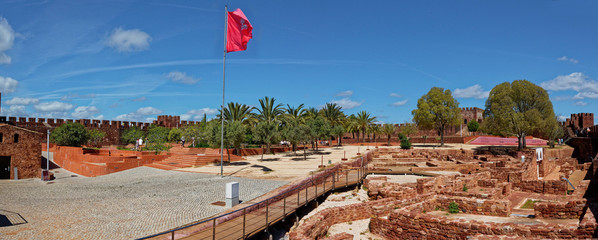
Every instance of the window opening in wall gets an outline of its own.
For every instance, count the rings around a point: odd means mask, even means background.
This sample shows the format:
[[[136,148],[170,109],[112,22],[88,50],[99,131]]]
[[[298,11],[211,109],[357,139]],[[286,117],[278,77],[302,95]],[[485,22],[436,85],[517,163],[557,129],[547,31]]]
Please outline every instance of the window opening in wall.
[[[14,143],[18,143],[19,141],[19,134],[15,134],[14,137]]]
[[[3,142],[3,135],[4,134],[0,133],[0,142]]]

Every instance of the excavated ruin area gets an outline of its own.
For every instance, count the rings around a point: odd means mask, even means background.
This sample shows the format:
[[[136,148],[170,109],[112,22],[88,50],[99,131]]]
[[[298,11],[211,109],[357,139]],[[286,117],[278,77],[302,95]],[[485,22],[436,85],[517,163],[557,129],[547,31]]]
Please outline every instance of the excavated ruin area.
[[[511,148],[481,147],[473,150],[453,149],[421,149],[403,150],[391,148],[378,149],[370,163],[368,173],[374,173],[366,178],[361,189],[348,193],[333,194],[315,211],[300,221],[299,225],[289,232],[290,239],[364,239],[373,238],[396,239],[454,239],[523,238],[593,238],[597,225],[593,212],[594,204],[584,197],[595,171],[591,163],[580,164],[572,156],[573,149],[544,149],[544,158],[538,161],[534,150],[518,152]]]

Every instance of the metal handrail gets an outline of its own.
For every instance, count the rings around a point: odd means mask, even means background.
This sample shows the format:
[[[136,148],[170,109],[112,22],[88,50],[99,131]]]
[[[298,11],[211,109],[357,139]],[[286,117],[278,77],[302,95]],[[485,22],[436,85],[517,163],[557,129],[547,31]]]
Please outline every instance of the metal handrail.
[[[321,178],[325,182],[328,177],[332,176],[334,177],[336,172],[342,172],[341,166],[346,165],[358,168],[358,184],[360,183],[360,179],[367,174],[365,171],[369,162],[372,157],[370,152],[349,163],[340,163],[317,174],[305,179],[291,187],[285,189],[276,195],[261,201],[233,211],[206,219],[197,222],[182,226],[138,239],[139,240],[147,239],[162,236],[171,235],[171,239],[175,238],[174,232],[202,224],[212,222],[212,226],[208,225],[204,229],[200,229],[195,232],[199,232],[208,228],[213,227],[213,234],[215,234],[215,229],[218,224],[217,219],[228,217],[227,219],[219,223],[229,221],[241,215],[235,215],[242,212],[242,214],[245,219],[246,214],[263,208],[267,208],[271,203],[276,202],[282,199],[286,200],[286,198],[298,192],[298,200],[299,198],[299,192],[302,190],[318,184],[318,183]],[[314,199],[328,192],[343,187],[347,187],[346,183],[344,186],[340,186],[332,185],[335,187],[328,190],[327,192],[325,188],[321,193],[314,196]],[[246,237],[245,224],[243,227],[243,236]],[[348,175],[349,171],[345,171],[346,181],[348,181]],[[307,190],[306,195],[305,204],[310,200],[307,197]],[[269,223],[263,224],[267,229]],[[358,164],[358,166],[353,166]]]

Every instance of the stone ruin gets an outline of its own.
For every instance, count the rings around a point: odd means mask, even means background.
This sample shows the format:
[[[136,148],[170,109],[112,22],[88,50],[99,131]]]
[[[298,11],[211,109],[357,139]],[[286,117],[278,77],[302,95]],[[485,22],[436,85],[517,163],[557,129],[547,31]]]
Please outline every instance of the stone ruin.
[[[396,174],[419,174],[433,176],[419,179],[414,183],[394,183],[383,175],[371,175],[363,182],[363,189],[367,189],[370,200],[366,202],[325,209],[304,220],[289,233],[290,239],[353,239],[352,234],[344,233],[329,236],[328,229],[335,224],[366,219],[370,219],[369,228],[370,232],[386,239],[504,239],[589,238],[596,237],[597,224],[593,211],[595,207],[594,198],[596,190],[590,183],[598,167],[591,163],[579,164],[576,159],[571,158],[572,149],[545,150],[544,160],[537,161],[534,152],[516,152],[505,149],[480,150],[413,150],[381,149],[375,153],[368,170],[377,174],[391,173]],[[448,209],[457,204],[459,213],[449,214]],[[530,207],[521,206],[530,201],[536,202]],[[525,156],[523,163],[520,156]]]

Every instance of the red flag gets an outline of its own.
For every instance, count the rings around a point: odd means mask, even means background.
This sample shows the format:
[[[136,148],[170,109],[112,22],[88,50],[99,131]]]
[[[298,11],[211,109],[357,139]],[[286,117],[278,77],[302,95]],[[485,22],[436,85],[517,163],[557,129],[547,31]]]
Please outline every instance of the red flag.
[[[242,51],[246,50],[248,41],[252,38],[252,27],[248,19],[240,9],[236,9],[236,10],[232,12],[228,12],[227,45],[227,52]]]

